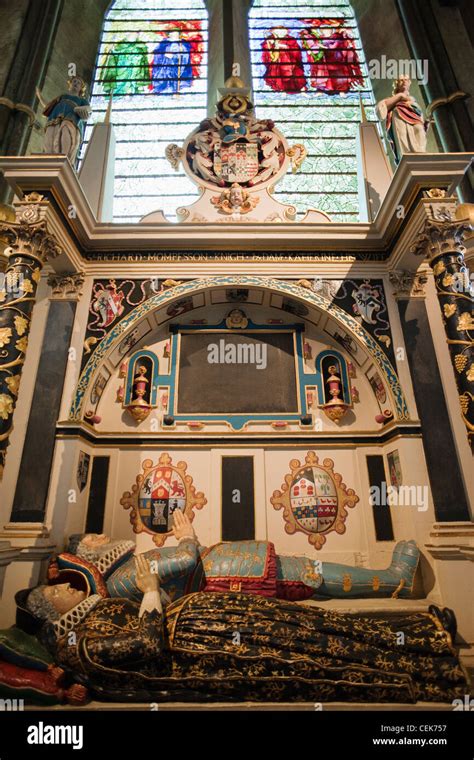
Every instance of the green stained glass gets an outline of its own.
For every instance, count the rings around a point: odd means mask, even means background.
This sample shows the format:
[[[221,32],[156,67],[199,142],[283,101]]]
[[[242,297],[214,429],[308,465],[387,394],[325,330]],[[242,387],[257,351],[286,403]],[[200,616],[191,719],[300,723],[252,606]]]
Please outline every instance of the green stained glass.
[[[286,176],[276,187],[275,198],[296,206],[300,214],[313,207],[324,211],[335,221],[358,221],[356,137],[360,116],[360,99],[364,104],[368,120],[376,121],[375,103],[355,16],[349,0],[314,0],[292,0],[291,7],[278,0],[254,0],[250,15],[250,37],[255,105],[258,118],[271,118],[290,141],[304,143],[309,155],[298,174]]]
[[[196,187],[182,172],[174,173],[164,156],[168,143],[183,141],[207,114],[208,18],[204,0],[115,0],[106,14],[98,55],[91,100],[92,112],[81,151],[83,157],[95,123],[103,120],[112,96],[112,122],[115,128],[116,144],[116,175],[114,209],[114,220],[118,222],[138,222],[143,215],[161,209],[170,220],[176,220],[176,207],[191,203],[198,195]]]

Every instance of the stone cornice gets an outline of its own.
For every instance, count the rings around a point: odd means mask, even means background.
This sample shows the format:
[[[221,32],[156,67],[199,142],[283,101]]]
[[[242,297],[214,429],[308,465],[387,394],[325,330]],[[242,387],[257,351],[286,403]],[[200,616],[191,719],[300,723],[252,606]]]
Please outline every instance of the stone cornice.
[[[47,217],[57,237],[56,225],[63,228],[64,247],[70,260],[69,269],[87,268],[80,264],[80,257],[87,251],[107,252],[161,250],[209,251],[222,249],[223,234],[229,251],[250,250],[282,250],[286,252],[305,250],[315,253],[319,250],[338,252],[343,255],[356,252],[389,254],[403,230],[411,225],[410,216],[426,189],[438,188],[452,194],[462,178],[473,156],[466,154],[414,154],[403,158],[375,222],[371,224],[344,224],[338,223],[318,224],[290,223],[268,224],[202,224],[178,225],[174,224],[120,225],[98,223],[95,219],[75,173],[67,160],[49,156],[35,156],[0,159],[0,168],[19,197],[30,190],[41,192],[49,202]]]

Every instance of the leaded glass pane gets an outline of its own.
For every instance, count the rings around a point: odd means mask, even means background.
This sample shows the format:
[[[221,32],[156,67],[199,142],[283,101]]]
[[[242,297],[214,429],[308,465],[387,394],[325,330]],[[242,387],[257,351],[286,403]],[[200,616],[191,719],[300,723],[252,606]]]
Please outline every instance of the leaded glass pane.
[[[287,6],[280,0],[255,0],[250,13],[250,37],[255,103],[258,117],[272,119],[290,141],[300,141],[306,146],[309,155],[298,175],[288,174],[276,187],[275,196],[279,201],[295,205],[301,214],[310,207],[326,211],[334,221],[358,221],[356,137],[360,116],[360,98],[364,104],[368,120],[376,121],[374,96],[361,44],[357,23],[349,0],[313,0],[294,0]]]
[[[175,209],[199,196],[196,187],[182,172],[174,173],[165,158],[165,148],[171,142],[182,142],[207,114],[208,14],[203,0],[115,0],[107,13],[98,55],[91,100],[92,115],[86,129],[80,157],[83,157],[95,123],[103,120],[112,96],[112,122],[115,126],[116,144],[116,175],[114,209],[114,220],[120,222],[137,222],[143,215],[161,209],[170,220],[176,220]]]

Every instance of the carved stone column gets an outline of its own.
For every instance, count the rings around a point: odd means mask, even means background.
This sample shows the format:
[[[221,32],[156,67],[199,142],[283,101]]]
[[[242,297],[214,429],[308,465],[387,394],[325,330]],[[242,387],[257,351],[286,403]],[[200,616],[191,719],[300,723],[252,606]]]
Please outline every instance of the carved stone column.
[[[423,445],[434,505],[436,517],[439,522],[469,520],[469,508],[446,400],[444,393],[429,320],[425,302],[425,288],[428,278],[426,272],[392,271],[389,275],[398,306],[414,393],[423,433]],[[440,452],[442,452],[443,466],[440,466]]]
[[[53,258],[59,254],[60,250],[54,238],[49,234],[46,222],[41,217],[40,207],[34,203],[23,207],[14,223],[0,222],[0,234],[8,245],[2,255],[8,259],[2,288],[0,290],[0,480],[2,479],[9,438],[13,428],[13,418],[28,342],[32,313],[42,269],[48,258]]]
[[[464,248],[462,244],[465,234],[472,229],[466,220],[453,219],[449,210],[441,208],[433,213],[432,218],[427,220],[422,231],[412,249],[414,254],[427,256],[433,271],[455,377],[458,390],[461,413],[471,446],[474,442],[474,316],[473,310],[474,302],[472,286],[464,259]]]

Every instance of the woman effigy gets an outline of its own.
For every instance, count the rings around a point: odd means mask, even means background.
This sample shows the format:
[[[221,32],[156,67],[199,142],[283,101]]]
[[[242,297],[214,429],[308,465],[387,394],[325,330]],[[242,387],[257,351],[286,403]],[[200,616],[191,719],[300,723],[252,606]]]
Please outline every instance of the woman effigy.
[[[341,614],[283,600],[242,593],[192,593],[163,608],[157,575],[144,555],[135,558],[137,584],[143,595],[141,605],[128,599],[92,597],[63,583],[17,593],[18,615],[16,624],[30,633],[36,633],[47,644],[57,664],[73,675],[76,681],[87,686],[95,698],[111,701],[286,701],[449,702],[468,693],[467,679],[453,647],[450,634],[443,626],[443,614],[419,613],[387,618]]]

